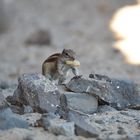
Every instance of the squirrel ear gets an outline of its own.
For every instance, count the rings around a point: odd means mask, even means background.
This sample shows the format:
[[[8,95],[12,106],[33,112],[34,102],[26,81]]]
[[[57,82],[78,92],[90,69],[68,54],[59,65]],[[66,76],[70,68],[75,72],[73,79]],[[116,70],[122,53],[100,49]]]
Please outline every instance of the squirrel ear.
[[[64,53],[66,50],[67,49],[63,49],[62,53]]]

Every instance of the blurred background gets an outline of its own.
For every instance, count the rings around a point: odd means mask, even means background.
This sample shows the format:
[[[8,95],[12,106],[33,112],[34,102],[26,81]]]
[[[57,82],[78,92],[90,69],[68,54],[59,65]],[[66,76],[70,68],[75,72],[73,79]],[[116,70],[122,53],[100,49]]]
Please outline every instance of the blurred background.
[[[140,57],[139,53],[140,45],[140,4],[139,6],[140,1],[136,0],[38,0],[0,0],[0,80],[16,82],[18,76],[24,73],[41,73],[41,66],[44,60],[50,55],[57,52],[61,52],[65,48],[70,48],[76,51],[77,57],[81,63],[80,70],[81,74],[87,76],[91,73],[96,73],[110,76],[115,78],[130,79],[140,83]]]

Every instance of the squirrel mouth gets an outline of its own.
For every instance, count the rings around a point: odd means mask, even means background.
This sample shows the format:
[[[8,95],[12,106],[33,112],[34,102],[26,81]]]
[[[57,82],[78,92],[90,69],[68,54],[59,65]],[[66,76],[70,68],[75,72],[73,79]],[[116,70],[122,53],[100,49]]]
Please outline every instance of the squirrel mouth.
[[[75,61],[66,61],[66,64],[72,66],[72,67],[76,67],[80,66],[80,62],[77,60],[73,60]]]

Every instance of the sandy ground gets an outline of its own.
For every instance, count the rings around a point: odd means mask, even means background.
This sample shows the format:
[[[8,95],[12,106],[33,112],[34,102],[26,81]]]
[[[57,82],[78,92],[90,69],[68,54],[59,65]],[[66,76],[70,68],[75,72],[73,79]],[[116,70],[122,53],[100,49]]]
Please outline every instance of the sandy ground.
[[[80,60],[81,64],[80,70],[82,75],[88,76],[89,73],[98,73],[107,75],[113,77],[124,79],[130,79],[135,81],[140,82],[139,70],[139,66],[135,66],[127,64],[124,60],[123,55],[119,52],[115,51],[112,46],[114,42],[113,35],[109,28],[109,24],[112,17],[118,9],[126,5],[131,5],[137,2],[133,0],[91,0],[28,0],[7,0],[6,8],[10,11],[10,16],[11,23],[10,27],[6,33],[0,35],[0,79],[6,81],[10,81],[14,82],[18,79],[16,78],[23,73],[35,73],[33,72],[41,73],[41,65],[44,60],[51,54],[57,52],[61,52],[63,48],[71,48],[75,50],[77,54],[78,59]],[[40,28],[51,31],[52,37],[52,45],[48,46],[26,46],[25,41],[33,32]]]

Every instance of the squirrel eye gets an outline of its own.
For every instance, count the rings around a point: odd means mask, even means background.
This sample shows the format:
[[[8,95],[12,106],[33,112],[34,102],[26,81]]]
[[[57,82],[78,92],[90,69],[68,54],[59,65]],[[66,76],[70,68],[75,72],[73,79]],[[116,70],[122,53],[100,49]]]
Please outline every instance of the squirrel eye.
[[[68,53],[64,53],[67,55],[68,57]]]

